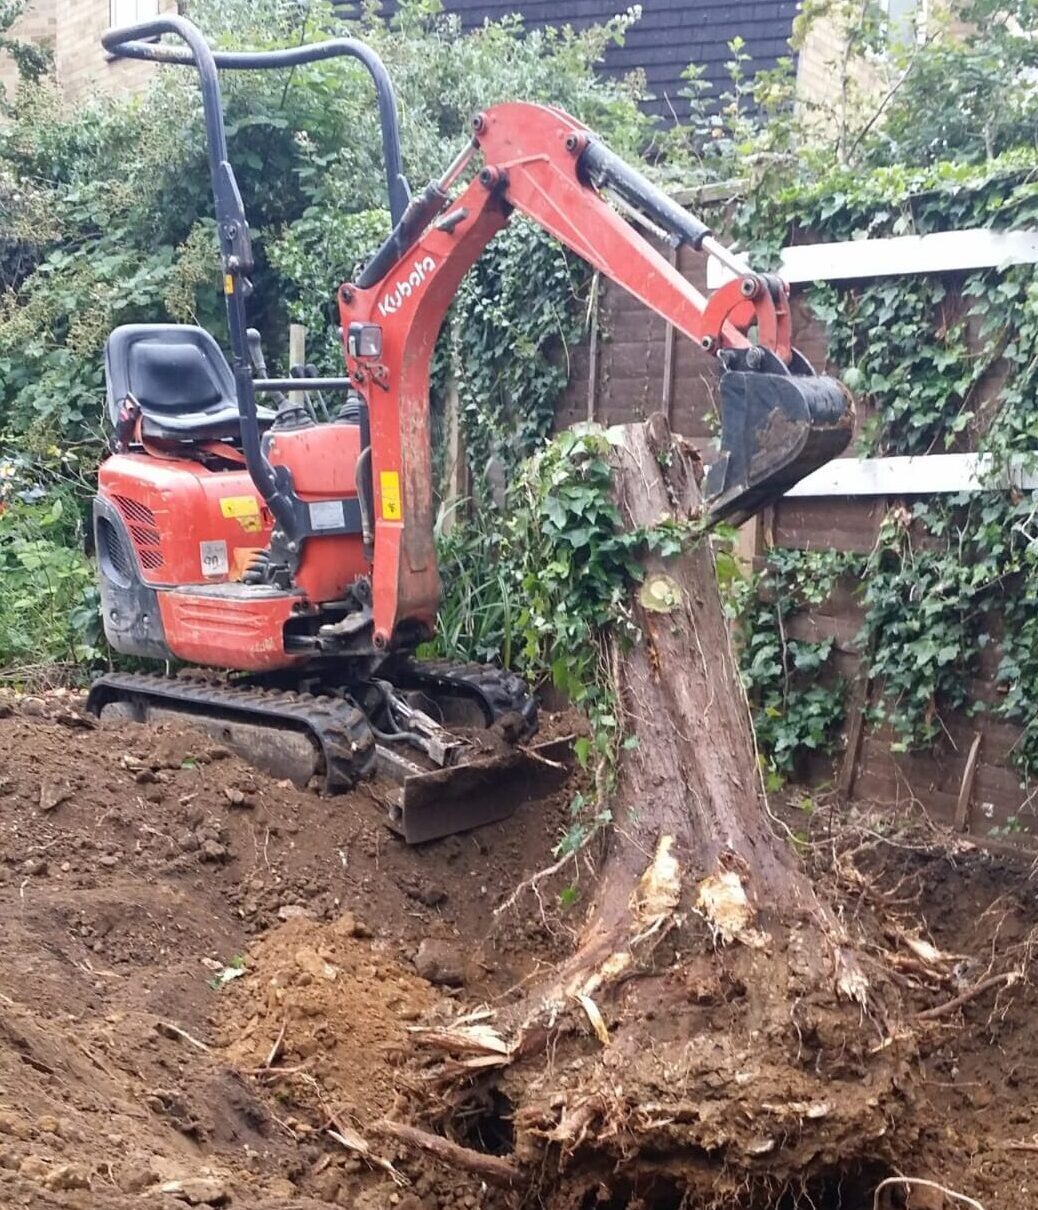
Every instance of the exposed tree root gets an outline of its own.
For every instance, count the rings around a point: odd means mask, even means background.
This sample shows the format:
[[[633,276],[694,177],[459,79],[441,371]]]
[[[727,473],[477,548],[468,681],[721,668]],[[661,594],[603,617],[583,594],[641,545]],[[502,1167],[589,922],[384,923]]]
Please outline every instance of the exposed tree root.
[[[504,1158],[490,1155],[461,1146],[445,1138],[411,1126],[382,1118],[373,1125],[374,1132],[391,1138],[410,1147],[418,1149],[446,1163],[473,1173],[489,1183],[500,1187],[509,1188],[518,1181],[519,1171],[515,1164]]]
[[[985,978],[959,995],[944,1003],[922,1011],[916,1015],[916,1019],[922,1021],[936,1019],[950,1015],[961,1007],[992,989],[999,986],[1011,986],[1023,977],[1023,971],[1013,970]]]
[[[874,1210],[881,1210],[881,1195],[884,1189],[898,1186],[924,1188],[941,1194],[975,1210],[984,1210],[982,1204],[969,1196],[957,1192],[930,1180],[897,1176],[888,1178],[881,1182],[875,1191],[874,1200]]]

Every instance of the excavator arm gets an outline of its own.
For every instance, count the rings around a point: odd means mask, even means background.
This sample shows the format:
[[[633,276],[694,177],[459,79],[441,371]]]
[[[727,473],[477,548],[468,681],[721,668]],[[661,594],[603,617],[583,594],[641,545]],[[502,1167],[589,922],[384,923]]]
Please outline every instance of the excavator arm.
[[[428,396],[430,359],[439,330],[462,277],[515,211],[524,214],[720,361],[721,450],[707,474],[705,492],[709,521],[742,522],[847,446],[854,416],[849,395],[835,380],[817,375],[792,345],[788,293],[779,278],[750,271],[702,224],[604,146],[587,128],[555,107],[510,102],[487,109],[472,120],[473,139],[442,176],[411,201],[394,230],[354,283],[341,286],[339,299],[349,375],[367,405],[371,436],[369,497],[373,499],[375,643],[383,647],[400,638],[400,626],[432,627],[439,593],[433,532]],[[686,245],[719,258],[736,276],[708,297],[696,289],[620,213],[626,211],[673,246]],[[460,193],[452,193],[477,152],[484,164]]]

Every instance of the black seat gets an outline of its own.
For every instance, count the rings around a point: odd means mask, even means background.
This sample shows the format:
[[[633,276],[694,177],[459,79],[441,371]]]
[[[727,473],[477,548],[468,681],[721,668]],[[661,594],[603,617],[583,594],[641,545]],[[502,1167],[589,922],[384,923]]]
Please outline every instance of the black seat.
[[[183,441],[216,440],[240,436],[240,420],[233,374],[219,345],[207,331],[196,326],[165,324],[134,324],[117,327],[106,341],[105,358],[108,409],[113,424],[117,424],[122,404],[129,394],[140,404],[143,434],[154,438]],[[274,420],[274,411],[258,408],[261,426],[266,427]]]

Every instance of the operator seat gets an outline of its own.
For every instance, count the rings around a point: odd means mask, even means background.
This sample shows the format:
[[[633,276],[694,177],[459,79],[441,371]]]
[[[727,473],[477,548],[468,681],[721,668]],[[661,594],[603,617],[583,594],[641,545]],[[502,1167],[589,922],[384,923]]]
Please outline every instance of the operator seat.
[[[124,400],[130,394],[140,406],[142,434],[150,438],[183,442],[220,440],[240,437],[240,420],[233,374],[221,349],[211,334],[198,326],[169,324],[129,324],[114,328],[105,345],[105,363],[108,412],[113,425],[117,425]],[[276,413],[266,408],[257,408],[261,429],[272,424]]]

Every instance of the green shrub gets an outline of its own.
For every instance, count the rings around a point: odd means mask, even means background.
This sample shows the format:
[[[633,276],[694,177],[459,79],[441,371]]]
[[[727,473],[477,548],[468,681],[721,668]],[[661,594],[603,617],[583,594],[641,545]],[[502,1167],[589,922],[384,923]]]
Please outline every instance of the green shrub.
[[[100,629],[93,570],[83,548],[83,527],[71,485],[33,477],[25,466],[6,459],[0,463],[0,662],[8,678],[41,677],[47,681],[64,674],[74,679],[76,666],[97,659]]]

